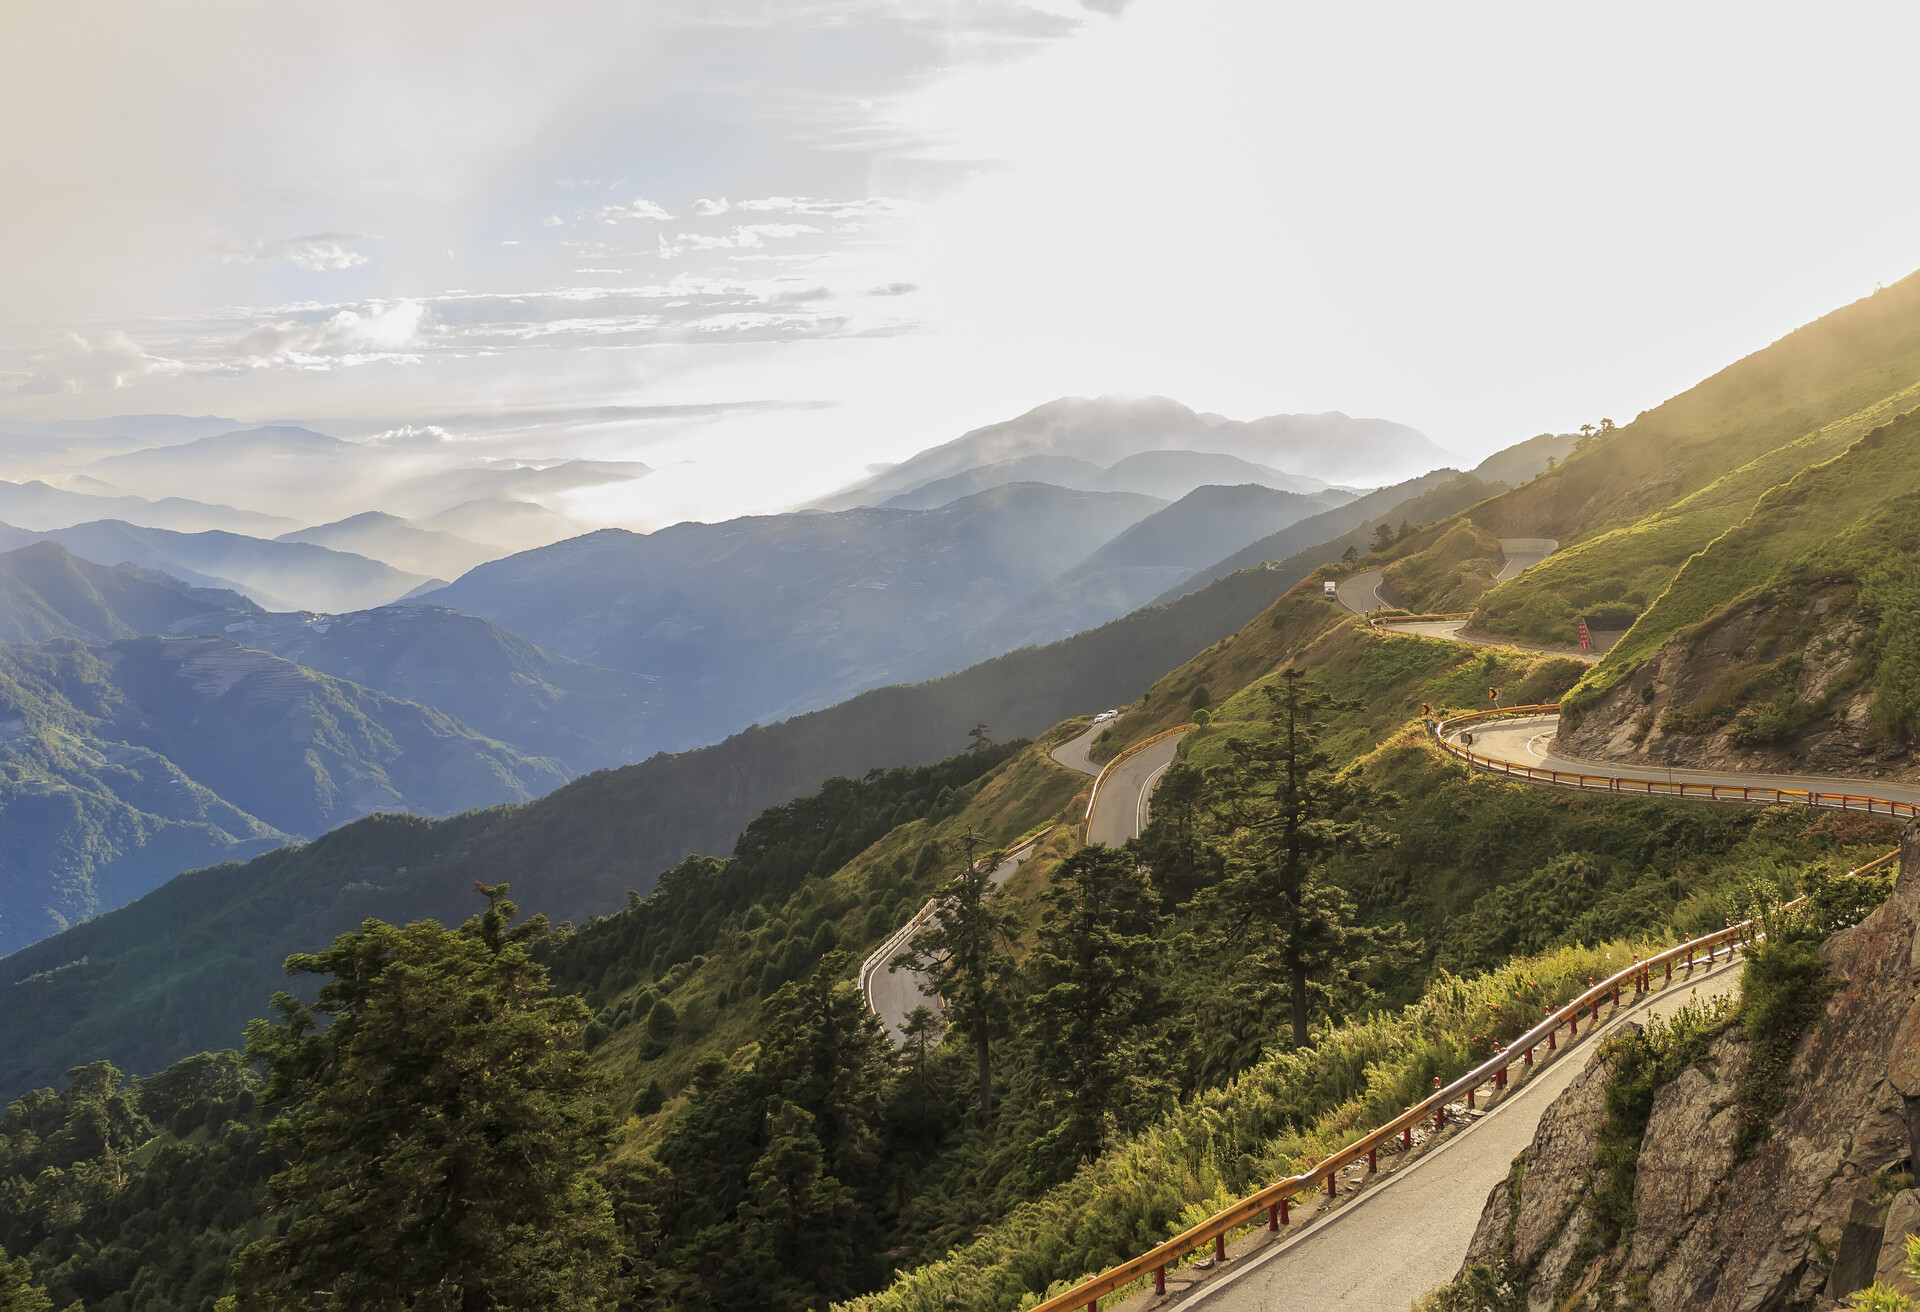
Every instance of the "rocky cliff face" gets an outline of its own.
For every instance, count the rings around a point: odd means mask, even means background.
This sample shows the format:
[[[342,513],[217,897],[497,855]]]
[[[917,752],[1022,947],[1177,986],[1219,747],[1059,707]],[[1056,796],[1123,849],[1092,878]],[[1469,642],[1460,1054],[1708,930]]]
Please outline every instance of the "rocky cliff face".
[[[1632,1196],[1632,1220],[1616,1248],[1603,1250],[1591,1240],[1586,1217],[1594,1201],[1596,1141],[1604,1114],[1609,1065],[1600,1055],[1544,1116],[1533,1144],[1515,1160],[1513,1175],[1489,1197],[1462,1271],[1478,1263],[1498,1269],[1517,1305],[1531,1309],[1608,1307],[1750,1312],[1832,1308],[1877,1278],[1920,1295],[1899,1270],[1904,1236],[1920,1232],[1920,1195],[1911,1188],[1920,1136],[1920,825],[1903,839],[1901,873],[1892,897],[1860,925],[1831,937],[1821,950],[1833,988],[1822,1020],[1800,1041],[1791,1061],[1786,1105],[1751,1152],[1740,1153],[1739,1087],[1747,1065],[1747,1035],[1737,1026],[1716,1038],[1706,1057],[1657,1090],[1640,1149]]]
[[[1561,724],[1560,748],[1585,759],[1780,773],[1816,773],[1903,779],[1920,778],[1920,760],[1910,746],[1882,734],[1873,722],[1874,672],[1866,653],[1875,633],[1873,620],[1858,609],[1853,584],[1770,588],[1660,646],[1633,675]]]

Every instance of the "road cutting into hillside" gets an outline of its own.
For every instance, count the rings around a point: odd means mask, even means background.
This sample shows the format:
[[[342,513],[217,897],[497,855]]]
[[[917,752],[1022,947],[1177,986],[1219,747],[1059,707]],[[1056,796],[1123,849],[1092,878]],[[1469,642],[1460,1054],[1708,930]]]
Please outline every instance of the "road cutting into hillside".
[[[1401,622],[1388,618],[1374,621],[1378,629],[1408,636],[1427,637],[1472,645],[1509,647],[1538,654],[1558,655],[1590,663],[1597,661],[1624,635],[1624,631],[1595,631],[1590,634],[1592,644],[1590,650],[1530,643],[1504,637],[1465,634],[1467,620],[1429,620]],[[1384,569],[1370,569],[1354,575],[1336,585],[1338,600],[1348,611],[1365,616],[1377,608],[1396,608],[1383,594]],[[1500,539],[1506,562],[1496,579],[1503,583],[1550,555],[1559,545],[1551,539]]]
[[[1815,792],[1838,792],[1920,804],[1920,786],[1853,777],[1718,771],[1594,760],[1560,754],[1554,748],[1559,717],[1556,713],[1472,723],[1446,733],[1447,742],[1469,749],[1474,755],[1519,766],[1648,782],[1733,787],[1753,786]]]
[[[902,1028],[914,1008],[925,1006],[938,1013],[940,1004],[938,996],[925,974],[891,967],[891,961],[908,947],[913,936],[934,920],[930,903],[869,957],[861,972],[861,984],[869,1007],[880,1019],[887,1035],[896,1045],[902,1042]],[[1005,883],[1034,852],[1036,844],[1030,843],[1018,851],[1008,854],[994,870],[991,879],[995,887]]]
[[[1565,1050],[1486,1114],[1417,1161],[1385,1175],[1324,1217],[1307,1223],[1300,1232],[1235,1261],[1182,1295],[1137,1301],[1138,1307],[1216,1309],[1220,1312],[1268,1312],[1314,1306],[1343,1312],[1405,1307],[1424,1292],[1451,1279],[1459,1267],[1490,1191],[1507,1177],[1512,1158],[1530,1144],[1542,1113],[1586,1068],[1598,1045],[1585,1033],[1577,1046]],[[1600,1038],[1632,1020],[1643,1024],[1691,1000],[1732,995],[1742,972],[1731,952],[1722,964],[1619,1010],[1601,1027]]]
[[[1146,824],[1151,790],[1176,757],[1178,736],[1157,742],[1121,761],[1100,780],[1088,826],[1088,841],[1117,846],[1136,836]],[[930,903],[870,956],[861,973],[861,983],[869,1008],[877,1013],[890,1039],[900,1043],[900,1028],[914,1008],[924,1005],[937,1011],[940,1003],[925,975],[891,968],[891,959],[905,950],[914,934],[931,921]],[[1098,723],[1052,751],[1052,759],[1062,766],[1098,778],[1103,768],[1087,756],[1106,723]],[[1006,856],[991,876],[995,887],[1004,883],[1033,854],[1034,844]]]

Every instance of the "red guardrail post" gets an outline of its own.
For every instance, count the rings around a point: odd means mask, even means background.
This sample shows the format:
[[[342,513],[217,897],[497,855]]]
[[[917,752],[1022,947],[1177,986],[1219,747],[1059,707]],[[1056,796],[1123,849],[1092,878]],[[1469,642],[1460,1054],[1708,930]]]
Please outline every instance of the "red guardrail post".
[[[1368,1158],[1368,1174],[1372,1174],[1377,1173],[1377,1147],[1369,1149]]]
[[[1279,1222],[1282,1226],[1290,1224],[1289,1215],[1289,1199],[1283,1196],[1279,1201],[1278,1205],[1279,1211]]]
[[[1268,1213],[1268,1232],[1278,1232],[1281,1223],[1279,1217],[1280,1208],[1283,1204],[1279,1203],[1269,1204]]]
[[[1166,1292],[1165,1279],[1165,1265],[1155,1267],[1154,1292],[1156,1296],[1164,1296]]]
[[[1215,1235],[1214,1240],[1214,1260],[1218,1263],[1224,1262],[1226,1258],[1224,1231]]]

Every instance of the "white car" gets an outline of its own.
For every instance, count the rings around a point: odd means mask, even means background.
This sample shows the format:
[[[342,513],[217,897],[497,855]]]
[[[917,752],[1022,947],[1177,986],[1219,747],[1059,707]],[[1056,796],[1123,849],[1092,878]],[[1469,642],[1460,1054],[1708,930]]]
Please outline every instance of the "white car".
[[[1111,709],[1100,713],[1094,717],[1093,723],[1097,724],[1105,722],[1116,718],[1119,713],[1118,709]]]

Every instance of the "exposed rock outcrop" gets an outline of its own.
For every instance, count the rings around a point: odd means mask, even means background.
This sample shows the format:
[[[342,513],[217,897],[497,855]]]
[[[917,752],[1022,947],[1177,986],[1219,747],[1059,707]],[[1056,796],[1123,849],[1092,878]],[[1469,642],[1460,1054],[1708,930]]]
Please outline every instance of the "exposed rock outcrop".
[[[1874,679],[1863,654],[1874,634],[1873,620],[1860,612],[1850,583],[1794,590],[1770,589],[1669,640],[1598,701],[1563,719],[1558,745],[1569,754],[1587,759],[1775,773],[1816,773],[1899,779],[1920,778],[1920,760],[1909,745],[1886,737],[1873,724]]]
[[[1920,1146],[1920,825],[1903,836],[1901,874],[1891,898],[1863,922],[1830,938],[1821,950],[1833,989],[1820,1022],[1800,1041],[1789,1068],[1787,1102],[1755,1146],[1742,1156],[1740,1087],[1747,1065],[1747,1036],[1737,1025],[1714,1040],[1706,1057],[1657,1090],[1640,1149],[1632,1199],[1634,1216],[1617,1251],[1592,1252],[1571,1289],[1563,1278],[1586,1236],[1596,1139],[1603,1113],[1607,1066],[1598,1057],[1544,1116],[1533,1143],[1515,1162],[1515,1176],[1489,1197],[1466,1262],[1501,1260],[1532,1308],[1630,1306],[1724,1312],[1830,1308],[1875,1280],[1896,1278],[1906,1235],[1920,1225],[1920,1196],[1909,1187]]]

